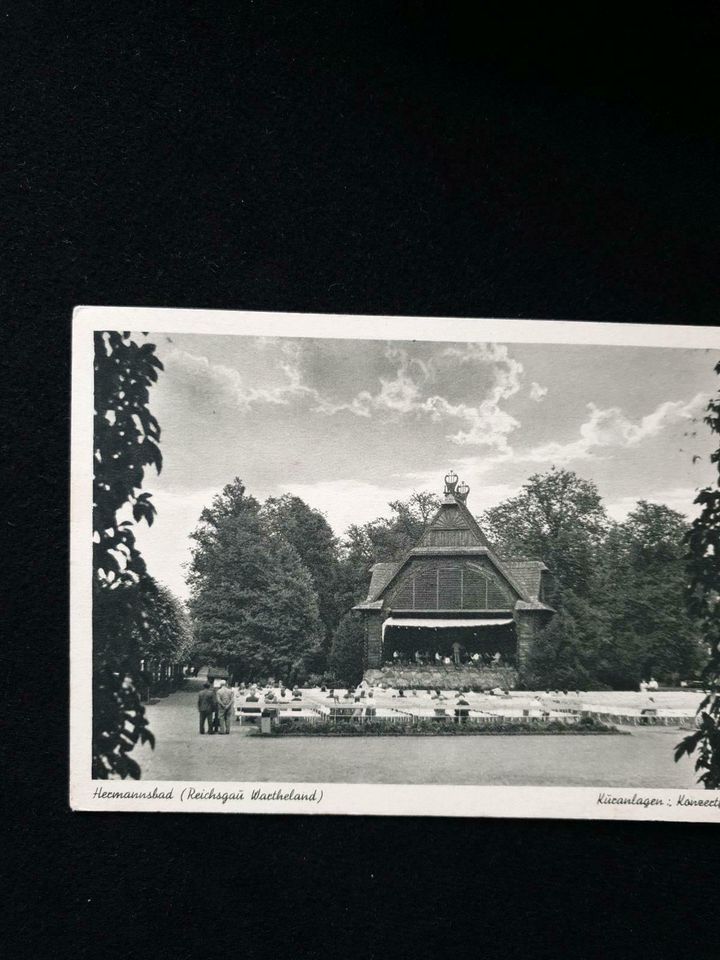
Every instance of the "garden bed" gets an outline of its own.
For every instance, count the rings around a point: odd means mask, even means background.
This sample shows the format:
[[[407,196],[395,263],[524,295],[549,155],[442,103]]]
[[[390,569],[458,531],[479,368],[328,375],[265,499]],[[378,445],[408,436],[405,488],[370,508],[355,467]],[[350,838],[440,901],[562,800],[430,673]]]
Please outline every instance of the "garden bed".
[[[441,736],[527,735],[625,735],[615,727],[593,720],[584,720],[572,725],[556,721],[539,722],[534,724],[508,722],[495,724],[440,722],[433,720],[420,720],[414,723],[382,723],[345,721],[322,723],[307,723],[300,721],[282,721],[272,727],[271,736],[350,737]]]

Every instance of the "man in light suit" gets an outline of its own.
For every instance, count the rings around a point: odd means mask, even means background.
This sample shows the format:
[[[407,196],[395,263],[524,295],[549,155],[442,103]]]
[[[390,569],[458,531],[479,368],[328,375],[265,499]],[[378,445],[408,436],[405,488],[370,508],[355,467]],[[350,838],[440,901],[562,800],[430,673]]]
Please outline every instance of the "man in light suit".
[[[216,695],[218,707],[219,731],[220,734],[229,734],[231,729],[231,723],[234,704],[234,694],[231,688],[227,686],[226,681],[222,680]]]

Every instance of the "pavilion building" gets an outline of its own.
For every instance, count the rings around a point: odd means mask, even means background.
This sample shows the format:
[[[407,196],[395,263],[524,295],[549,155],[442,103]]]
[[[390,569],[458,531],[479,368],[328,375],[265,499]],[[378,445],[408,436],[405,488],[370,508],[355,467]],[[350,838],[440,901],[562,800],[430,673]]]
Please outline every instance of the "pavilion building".
[[[363,616],[365,629],[364,650],[365,679],[376,684],[384,678],[389,684],[412,687],[455,686],[513,688],[537,631],[552,618],[554,610],[546,601],[550,594],[550,573],[542,561],[500,558],[467,507],[469,488],[452,471],[446,476],[443,501],[417,544],[399,561],[374,564],[367,599],[353,608]]]

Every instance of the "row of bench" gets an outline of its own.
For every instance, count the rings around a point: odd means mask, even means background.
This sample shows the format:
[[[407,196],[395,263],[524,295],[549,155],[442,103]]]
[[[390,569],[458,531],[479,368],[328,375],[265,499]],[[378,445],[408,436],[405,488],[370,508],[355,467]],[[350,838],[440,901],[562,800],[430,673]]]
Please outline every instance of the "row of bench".
[[[584,715],[601,722],[635,726],[640,725],[675,726],[684,726],[694,721],[692,716],[663,715],[651,713],[629,714],[613,714],[590,711],[584,711]]]
[[[510,723],[516,724],[535,725],[552,721],[572,725],[577,723],[580,718],[578,714],[567,714],[560,716],[501,715],[493,714],[472,715],[469,708],[459,707],[437,708],[431,714],[423,716],[400,710],[379,710],[356,704],[345,706],[332,706],[324,708],[310,708],[281,710],[273,707],[239,707],[236,711],[236,721],[243,723],[255,723],[263,717],[269,717],[276,720],[304,721],[314,723],[334,722],[340,720],[363,723],[369,722],[413,724],[425,720],[463,722],[482,725],[495,726]]]

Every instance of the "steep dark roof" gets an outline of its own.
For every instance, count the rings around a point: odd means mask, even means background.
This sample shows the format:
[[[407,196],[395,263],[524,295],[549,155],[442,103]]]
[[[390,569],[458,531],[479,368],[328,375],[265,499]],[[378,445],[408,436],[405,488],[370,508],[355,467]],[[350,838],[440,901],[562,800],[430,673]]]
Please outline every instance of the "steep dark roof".
[[[369,594],[366,603],[355,608],[371,609],[369,602],[378,600],[406,564],[416,557],[446,557],[450,556],[461,557],[486,556],[498,572],[519,595],[520,599],[533,599],[527,592],[524,586],[516,577],[514,572],[487,547],[477,545],[472,547],[418,547],[409,551],[402,562],[377,564],[372,568],[373,577]],[[384,569],[378,571],[376,580],[376,571],[378,567]]]
[[[501,561],[506,569],[511,573],[513,577],[523,588],[525,593],[532,599],[539,599],[542,572],[548,568],[542,561],[503,559]]]
[[[383,599],[375,601],[369,601],[367,600],[354,606],[352,609],[355,610],[381,610],[384,605]]]
[[[367,601],[375,601],[402,565],[402,562],[377,562],[371,569],[372,575],[371,582],[369,587]]]
[[[515,608],[519,610],[531,610],[555,612],[554,608],[538,600],[527,601],[519,600],[515,603]]]
[[[540,600],[541,575],[547,568],[542,561],[513,558],[507,559],[500,557],[466,506],[465,498],[446,489],[445,496],[417,545],[406,553],[401,562],[378,562],[371,568],[372,576],[366,600],[354,609],[373,609],[382,607],[384,593],[406,564],[414,558],[425,556],[458,556],[485,555],[492,564],[519,596],[518,603],[523,605],[523,609],[549,609]]]

